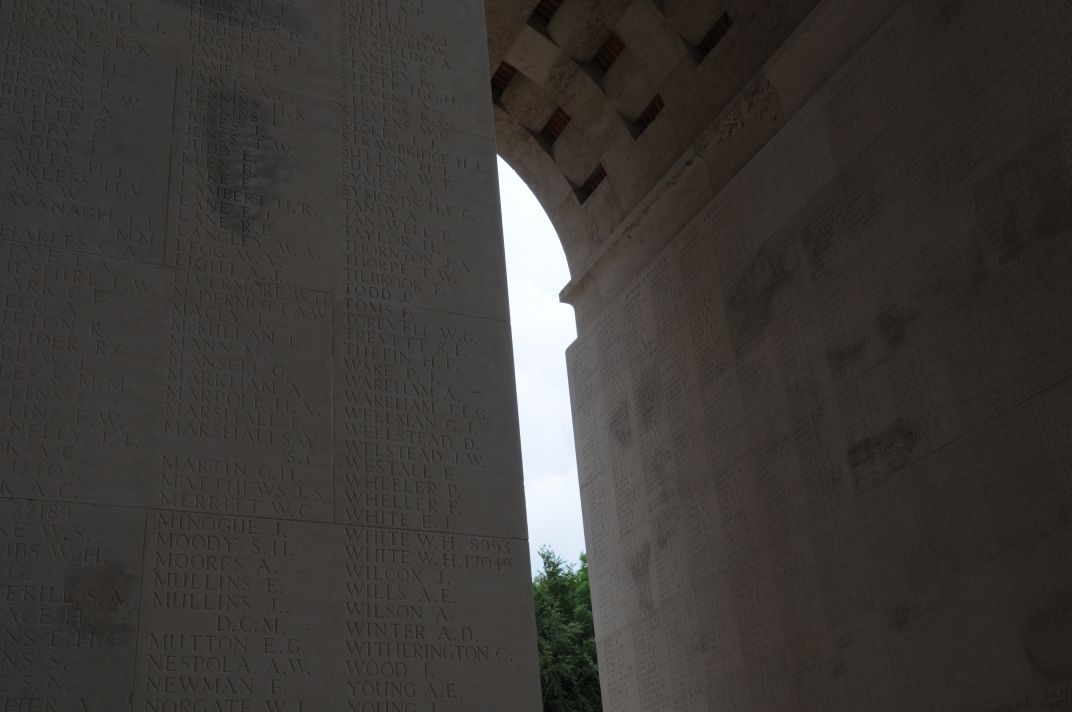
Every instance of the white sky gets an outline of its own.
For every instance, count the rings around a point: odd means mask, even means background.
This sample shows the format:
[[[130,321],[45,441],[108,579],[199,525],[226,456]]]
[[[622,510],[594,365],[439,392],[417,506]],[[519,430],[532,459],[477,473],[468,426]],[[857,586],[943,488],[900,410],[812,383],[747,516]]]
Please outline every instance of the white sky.
[[[570,281],[565,257],[555,230],[531,191],[504,161],[498,159],[519,405],[529,533],[534,572],[538,567],[537,549],[546,544],[566,560],[576,562],[580,553],[585,551],[564,351],[576,337],[573,308],[559,302],[558,293]]]

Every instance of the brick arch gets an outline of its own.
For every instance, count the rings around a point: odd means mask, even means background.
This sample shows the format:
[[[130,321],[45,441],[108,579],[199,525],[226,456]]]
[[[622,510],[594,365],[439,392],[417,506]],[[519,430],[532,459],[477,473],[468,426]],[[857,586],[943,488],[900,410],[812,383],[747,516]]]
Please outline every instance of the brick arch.
[[[1064,0],[941,2],[926,0],[520,0],[488,2],[487,17],[498,148],[539,197],[560,234],[572,275],[562,297],[576,308],[579,338],[567,354],[605,709],[617,711],[1047,709],[1066,702],[1072,577],[1063,563],[1072,549],[1070,524],[1072,327],[1066,278],[1072,266],[1068,117],[1072,115],[1066,39],[1072,17]]]
[[[661,183],[675,185],[675,219],[687,220],[715,193],[715,187],[776,131],[784,114],[776,89],[764,72],[767,62],[816,7],[815,0],[696,2],[689,0],[604,0],[595,3],[570,0],[514,0],[486,4],[496,129],[500,153],[529,184],[546,209],[561,237],[574,281],[565,298],[578,301],[577,290],[618,241],[644,233],[643,222],[659,200]],[[742,131],[733,128],[744,119],[750,123]],[[750,121],[761,113],[771,121]]]

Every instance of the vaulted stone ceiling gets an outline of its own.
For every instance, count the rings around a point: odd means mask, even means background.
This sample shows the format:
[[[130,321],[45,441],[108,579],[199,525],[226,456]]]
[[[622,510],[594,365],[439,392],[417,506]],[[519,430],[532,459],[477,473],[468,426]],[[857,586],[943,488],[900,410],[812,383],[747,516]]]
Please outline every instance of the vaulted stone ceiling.
[[[666,224],[689,219],[779,127],[820,77],[798,63],[830,51],[820,47],[785,47],[802,23],[823,21],[810,16],[815,0],[487,0],[490,62],[500,154],[524,177],[548,211],[562,239],[574,281],[565,298],[619,240],[645,239],[643,224],[657,208],[660,186],[672,189],[675,197],[669,215],[658,215],[659,235],[673,234]]]

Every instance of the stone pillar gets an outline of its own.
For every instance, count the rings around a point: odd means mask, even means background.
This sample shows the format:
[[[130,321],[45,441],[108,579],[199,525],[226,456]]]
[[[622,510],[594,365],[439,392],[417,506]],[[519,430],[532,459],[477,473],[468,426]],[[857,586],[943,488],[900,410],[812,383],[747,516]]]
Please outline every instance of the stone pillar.
[[[0,5],[0,599],[0,709],[33,712],[238,712],[539,710],[539,694],[510,338],[481,1],[472,0],[1,0]]]
[[[570,352],[570,369],[604,703],[607,712],[997,710],[1065,710],[1072,705],[1072,304],[1072,66],[1067,59],[1072,23],[1068,2],[996,0],[942,3],[921,0],[889,3],[824,2],[777,52],[674,175],[608,240],[600,263],[574,279],[572,299],[581,315],[581,336]],[[715,193],[681,229],[666,229],[700,194],[689,174],[710,178]],[[836,49],[852,26],[871,29],[840,56]],[[622,178],[608,170],[605,206]]]

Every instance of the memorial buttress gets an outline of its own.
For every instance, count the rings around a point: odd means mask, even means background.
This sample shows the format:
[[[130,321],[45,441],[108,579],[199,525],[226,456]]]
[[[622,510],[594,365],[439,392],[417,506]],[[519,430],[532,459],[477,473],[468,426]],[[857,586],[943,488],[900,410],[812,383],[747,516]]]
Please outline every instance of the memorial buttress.
[[[520,458],[482,3],[468,0],[0,0],[0,708],[6,712],[466,712],[540,709]]]

